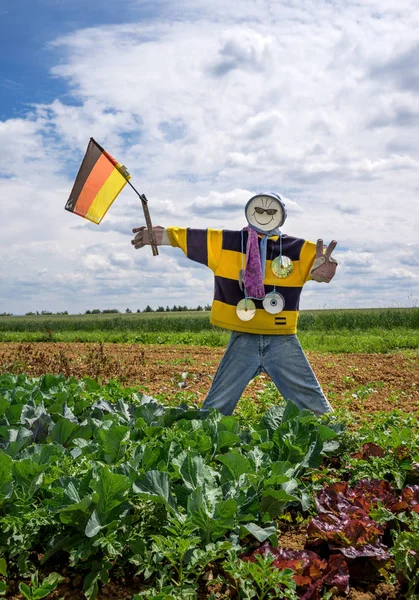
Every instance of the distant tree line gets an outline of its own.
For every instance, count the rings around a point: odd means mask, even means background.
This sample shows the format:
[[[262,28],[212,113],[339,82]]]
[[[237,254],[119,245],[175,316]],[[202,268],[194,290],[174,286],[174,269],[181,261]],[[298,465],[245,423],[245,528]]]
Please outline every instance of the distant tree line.
[[[167,307],[160,306],[156,309],[153,309],[149,304],[142,310],[138,309],[134,312],[138,313],[163,312],[203,311],[208,311],[212,309],[209,303],[204,306],[199,305],[195,308],[179,305],[173,305],[172,307],[166,306]],[[24,316],[46,316],[69,315],[68,311],[55,312],[43,310],[43,311],[26,312]],[[118,309],[100,309],[96,308],[91,310],[86,310],[84,314],[88,315],[101,314],[121,314],[122,311]],[[0,313],[0,317],[13,316],[13,313],[2,312],[4,313]],[[128,314],[133,313],[132,309],[128,308],[124,312]]]
[[[42,311],[29,312],[25,313],[25,316],[48,315],[67,315],[69,314],[68,311],[57,312],[53,312],[44,310]]]
[[[195,311],[207,311],[211,310],[211,306],[212,305],[208,304],[204,306],[199,305],[195,308],[191,308],[186,306],[179,305],[179,306],[175,305],[172,307],[166,306],[166,308],[160,306],[155,310],[149,305],[145,306],[147,307],[141,311],[138,308],[137,312],[172,312]]]
[[[106,309],[102,310],[98,309],[94,309],[90,310],[86,310],[84,314],[108,314],[119,313],[121,312],[117,309]]]
[[[136,313],[164,312],[171,312],[194,311],[207,311],[211,310],[211,306],[212,305],[208,304],[204,306],[199,305],[195,308],[191,308],[186,306],[178,305],[180,306],[174,305],[172,307],[166,306],[167,307],[160,306],[156,309],[153,309],[149,304],[142,310],[137,308]],[[106,309],[104,310],[94,309],[90,311],[88,309],[85,314],[100,314],[117,313],[121,312],[117,309]],[[130,308],[125,309],[125,313],[129,314],[133,312]]]

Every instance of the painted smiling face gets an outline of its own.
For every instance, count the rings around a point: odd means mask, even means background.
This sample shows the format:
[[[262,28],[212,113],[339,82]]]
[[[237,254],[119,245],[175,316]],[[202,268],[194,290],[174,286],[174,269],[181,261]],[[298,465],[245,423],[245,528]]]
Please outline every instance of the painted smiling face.
[[[275,194],[258,194],[249,200],[245,208],[245,215],[249,225],[257,231],[264,233],[275,229],[282,226],[286,217],[286,212],[285,207],[280,198]]]

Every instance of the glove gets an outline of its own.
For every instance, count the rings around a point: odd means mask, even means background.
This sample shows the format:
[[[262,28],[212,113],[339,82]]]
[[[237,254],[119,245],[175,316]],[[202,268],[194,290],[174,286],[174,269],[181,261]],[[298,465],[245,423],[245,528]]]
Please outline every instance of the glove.
[[[143,226],[138,228],[134,228],[132,231],[135,235],[134,239],[131,240],[131,243],[136,249],[144,247],[146,245],[150,245],[150,238],[149,233],[147,227]],[[165,228],[160,226],[153,227],[153,231],[155,235],[157,245],[170,245],[170,241],[167,232]]]
[[[318,238],[316,248],[316,257],[310,272],[312,279],[318,282],[324,282],[329,283],[335,274],[338,263],[331,255],[337,244],[336,240],[332,240],[324,252],[323,240]]]

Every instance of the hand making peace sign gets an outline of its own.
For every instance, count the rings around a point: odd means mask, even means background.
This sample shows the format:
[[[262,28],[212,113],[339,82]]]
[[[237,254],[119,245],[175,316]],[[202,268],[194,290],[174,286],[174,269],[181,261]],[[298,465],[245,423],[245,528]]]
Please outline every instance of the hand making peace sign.
[[[316,281],[329,283],[334,276],[338,263],[331,255],[337,244],[336,240],[332,240],[324,252],[323,239],[318,239],[316,247],[316,257],[312,268],[310,272],[311,277]]]

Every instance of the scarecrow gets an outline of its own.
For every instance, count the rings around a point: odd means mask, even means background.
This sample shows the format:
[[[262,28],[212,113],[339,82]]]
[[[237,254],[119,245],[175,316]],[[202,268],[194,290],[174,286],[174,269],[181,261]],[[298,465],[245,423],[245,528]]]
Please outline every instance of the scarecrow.
[[[292,400],[300,409],[309,409],[318,415],[332,410],[306,357],[296,335],[300,295],[304,284],[310,279],[328,284],[335,274],[337,262],[331,255],[337,243],[333,240],[325,250],[321,239],[317,244],[282,233],[281,228],[287,216],[285,205],[278,194],[264,193],[251,197],[244,208],[248,226],[239,231],[172,227],[152,227],[158,245],[169,245],[180,248],[187,257],[209,267],[214,273],[214,295],[211,314],[211,324],[233,332],[202,409],[216,408],[225,415],[231,415],[250,379],[263,372],[268,374],[284,398]],[[151,244],[150,234],[146,227],[133,228],[135,236],[131,243],[137,248]]]

